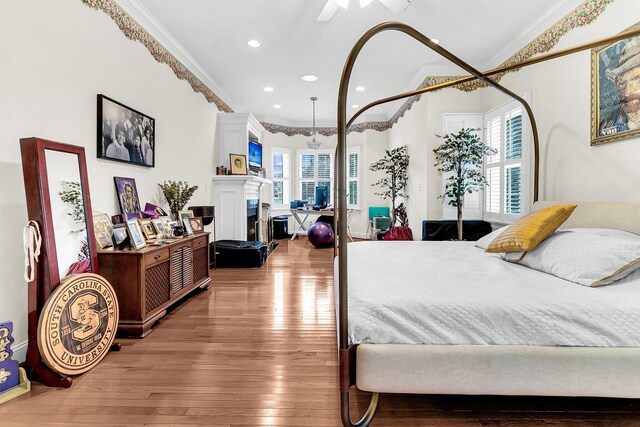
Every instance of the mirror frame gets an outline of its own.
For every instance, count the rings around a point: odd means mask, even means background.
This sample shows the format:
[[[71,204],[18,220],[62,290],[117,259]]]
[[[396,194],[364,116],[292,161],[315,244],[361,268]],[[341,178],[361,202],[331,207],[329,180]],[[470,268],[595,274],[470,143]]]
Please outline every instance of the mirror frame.
[[[43,307],[52,292],[60,283],[60,278],[52,213],[47,169],[46,150],[50,150],[77,155],[80,180],[83,192],[87,237],[90,254],[91,272],[99,274],[98,261],[92,215],[85,151],[83,147],[57,142],[35,137],[20,139],[22,162],[28,218],[35,221],[39,224],[42,237],[41,251],[35,274],[34,280],[28,284],[28,343],[26,364],[31,378],[50,386],[67,387],[71,386],[71,378],[63,377],[49,370],[40,357],[37,341],[38,320]]]

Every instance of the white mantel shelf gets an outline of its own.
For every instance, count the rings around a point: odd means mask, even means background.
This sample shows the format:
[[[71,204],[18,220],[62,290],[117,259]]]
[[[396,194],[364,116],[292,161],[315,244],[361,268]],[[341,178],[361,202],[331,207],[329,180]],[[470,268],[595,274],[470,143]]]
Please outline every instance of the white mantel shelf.
[[[267,179],[256,176],[250,175],[214,175],[211,179],[215,182],[225,183],[240,182],[251,182],[261,184],[272,184],[272,181]]]
[[[271,180],[252,175],[213,175],[212,179],[213,187],[213,203],[216,207],[216,238],[220,240],[247,240],[247,200],[258,200],[258,236],[262,236],[262,214],[261,203],[264,199],[262,195],[262,188],[267,184],[272,184]]]

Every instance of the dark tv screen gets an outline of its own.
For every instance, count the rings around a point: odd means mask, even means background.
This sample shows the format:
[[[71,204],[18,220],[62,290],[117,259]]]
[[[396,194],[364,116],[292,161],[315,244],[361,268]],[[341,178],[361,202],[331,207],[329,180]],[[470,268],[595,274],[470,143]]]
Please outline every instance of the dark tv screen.
[[[249,140],[249,164],[250,168],[255,169],[262,169],[262,145],[254,141]]]

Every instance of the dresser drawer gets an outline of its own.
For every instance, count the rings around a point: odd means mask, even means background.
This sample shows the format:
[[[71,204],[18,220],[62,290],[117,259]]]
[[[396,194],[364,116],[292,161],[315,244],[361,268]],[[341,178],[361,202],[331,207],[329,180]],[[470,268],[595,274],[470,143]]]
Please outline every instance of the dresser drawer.
[[[163,249],[163,250],[151,253],[151,254],[146,255],[144,259],[145,267],[167,260],[170,258],[169,249]]]
[[[205,236],[201,237],[203,238],[196,239],[192,242],[192,246],[193,250],[197,249],[201,247],[206,246],[207,242],[207,237]]]

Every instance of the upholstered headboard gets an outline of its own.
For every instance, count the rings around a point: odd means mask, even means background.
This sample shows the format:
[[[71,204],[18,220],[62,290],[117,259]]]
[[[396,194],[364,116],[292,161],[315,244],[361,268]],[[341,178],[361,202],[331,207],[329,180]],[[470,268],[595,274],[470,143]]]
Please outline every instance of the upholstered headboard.
[[[607,228],[620,229],[640,235],[640,203],[600,202],[569,202],[547,201],[540,201],[533,204],[533,211],[546,207],[566,203],[574,203],[578,205],[576,209],[560,229],[575,228],[579,227],[586,228]]]

